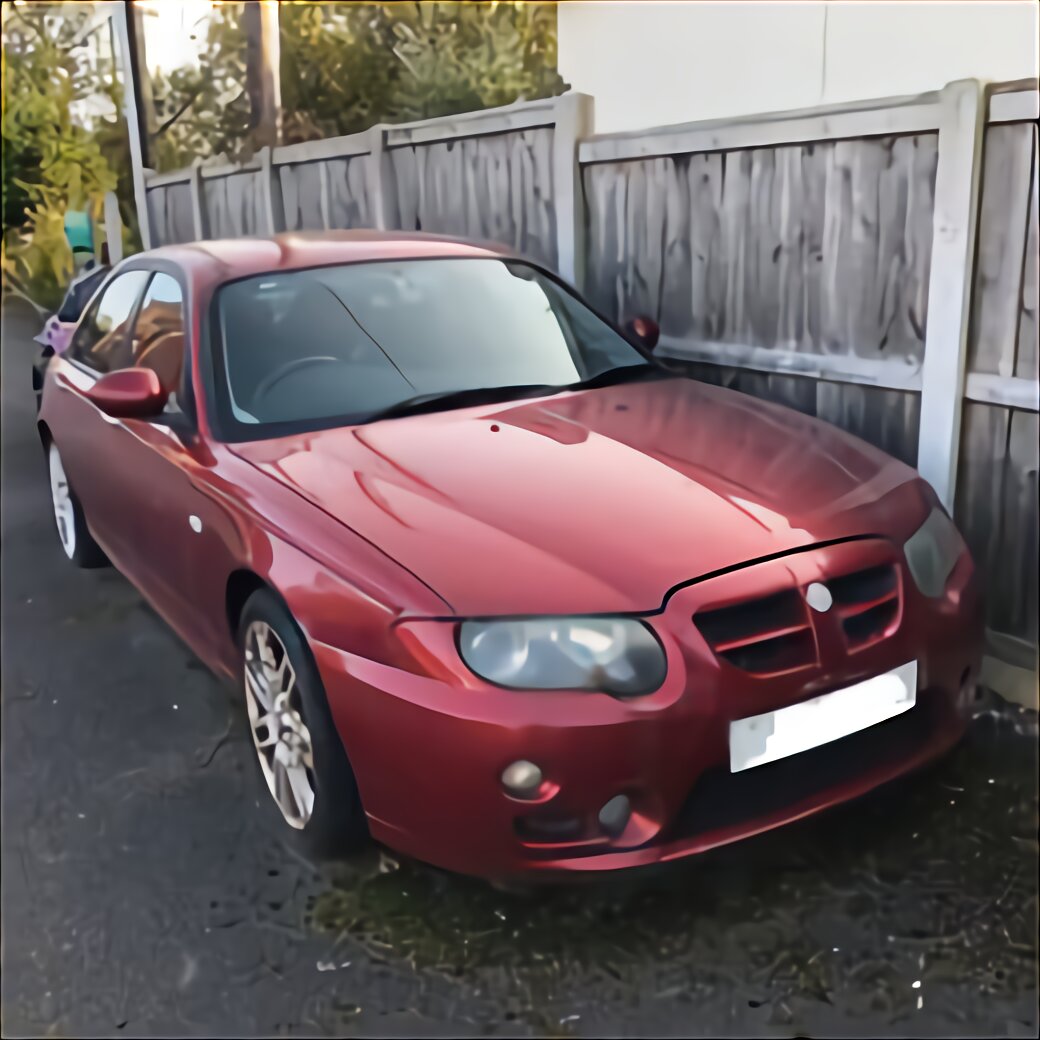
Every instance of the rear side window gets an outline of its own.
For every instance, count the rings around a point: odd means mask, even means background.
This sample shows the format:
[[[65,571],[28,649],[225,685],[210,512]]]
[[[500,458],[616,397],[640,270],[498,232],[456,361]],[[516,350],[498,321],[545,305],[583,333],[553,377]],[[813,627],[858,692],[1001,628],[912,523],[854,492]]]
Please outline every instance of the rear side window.
[[[132,366],[133,362],[129,335],[131,318],[137,301],[149,275],[147,271],[130,271],[115,277],[81,321],[74,334],[68,353],[71,358],[99,372],[104,373]]]
[[[180,394],[185,362],[185,321],[182,289],[176,279],[166,273],[156,273],[149,284],[136,319],[132,343],[133,365],[154,370],[167,394],[175,395]]]

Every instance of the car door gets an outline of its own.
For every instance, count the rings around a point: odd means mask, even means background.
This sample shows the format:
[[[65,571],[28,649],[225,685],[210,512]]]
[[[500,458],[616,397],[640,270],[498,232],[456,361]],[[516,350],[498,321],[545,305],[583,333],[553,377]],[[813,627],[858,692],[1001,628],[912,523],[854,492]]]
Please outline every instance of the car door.
[[[55,359],[53,381],[54,401],[46,404],[45,419],[61,455],[70,484],[82,507],[94,537],[117,567],[123,568],[134,521],[118,498],[113,480],[113,465],[119,465],[122,422],[105,415],[84,395],[104,373],[127,367],[131,361],[130,329],[150,272],[132,269],[115,275],[97,296],[75,330],[66,353]]]
[[[151,420],[125,420],[121,454],[126,464],[115,468],[112,486],[140,524],[134,539],[132,564],[135,583],[166,620],[204,657],[220,633],[212,632],[211,612],[200,609],[201,576],[212,562],[207,547],[215,547],[213,536],[224,524],[223,512],[205,491],[213,461],[209,448],[194,435],[194,396],[191,390],[191,348],[184,285],[171,273],[162,270],[151,277],[136,315],[130,339],[133,366],[154,370],[169,398],[163,413]]]
[[[197,603],[200,570],[206,566],[206,536],[223,527],[225,519],[213,500],[200,490],[213,461],[207,447],[194,435],[193,402],[185,286],[173,272],[140,269],[118,276],[103,293],[75,336],[68,361],[54,377],[63,394],[53,433],[91,530],[113,563],[195,650],[205,657],[218,636]],[[105,371],[142,366],[154,370],[169,398],[163,412],[151,419],[116,419],[104,414],[85,397],[85,392]]]

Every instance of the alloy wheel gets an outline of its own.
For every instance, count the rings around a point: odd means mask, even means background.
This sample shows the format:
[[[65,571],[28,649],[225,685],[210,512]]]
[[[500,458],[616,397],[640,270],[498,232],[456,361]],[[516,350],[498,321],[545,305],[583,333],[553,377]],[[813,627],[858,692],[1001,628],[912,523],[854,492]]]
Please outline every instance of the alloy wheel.
[[[76,547],[75,510],[67,478],[57,446],[51,442],[48,453],[50,482],[55,522],[63,549],[69,560],[74,558]]]
[[[298,830],[304,828],[312,816],[315,794],[311,735],[301,715],[301,703],[296,674],[284,645],[274,628],[263,621],[253,621],[246,630],[244,672],[246,698],[252,737],[268,787],[286,822]]]

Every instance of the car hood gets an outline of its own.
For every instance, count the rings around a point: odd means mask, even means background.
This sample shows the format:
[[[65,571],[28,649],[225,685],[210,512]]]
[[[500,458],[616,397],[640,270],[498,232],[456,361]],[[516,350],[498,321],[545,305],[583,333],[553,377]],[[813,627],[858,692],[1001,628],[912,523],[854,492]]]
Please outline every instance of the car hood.
[[[902,530],[908,509],[920,512],[922,497],[908,486],[917,478],[914,470],[827,423],[737,392],[682,378],[667,379],[400,418],[233,446],[234,451],[387,553],[433,588],[458,614],[470,615],[656,610],[674,585],[751,560],[823,541]]]

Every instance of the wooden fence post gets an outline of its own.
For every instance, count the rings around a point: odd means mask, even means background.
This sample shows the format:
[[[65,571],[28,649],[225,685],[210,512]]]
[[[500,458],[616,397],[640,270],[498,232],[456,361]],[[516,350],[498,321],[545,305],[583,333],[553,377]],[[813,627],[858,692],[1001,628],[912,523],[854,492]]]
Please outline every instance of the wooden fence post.
[[[948,511],[953,512],[960,444],[978,213],[984,130],[987,116],[987,100],[984,85],[976,80],[962,80],[949,83],[942,91],[934,201],[933,228],[918,440],[918,470],[931,484]]]
[[[594,116],[593,97],[580,93],[568,93],[557,98],[554,106],[555,116],[552,158],[553,192],[557,242],[557,270],[563,278],[578,288],[582,288],[585,270],[585,211],[578,154],[579,141],[592,133]]]

